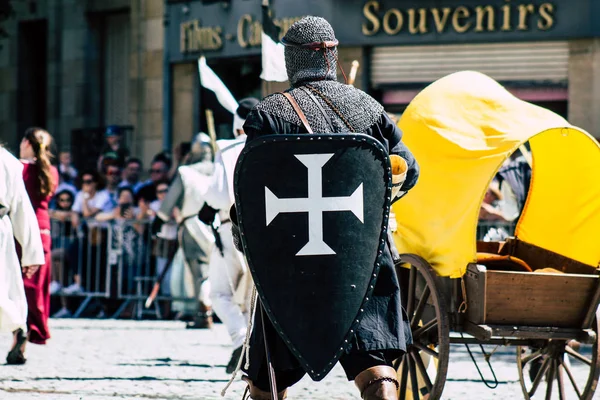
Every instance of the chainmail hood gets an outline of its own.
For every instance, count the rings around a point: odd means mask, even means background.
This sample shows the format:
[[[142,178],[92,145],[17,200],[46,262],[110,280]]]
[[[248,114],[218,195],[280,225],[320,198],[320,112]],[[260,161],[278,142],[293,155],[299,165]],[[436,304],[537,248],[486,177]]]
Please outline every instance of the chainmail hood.
[[[327,80],[337,80],[337,60],[338,54],[337,47],[321,49],[317,50],[293,46],[286,46],[284,51],[287,74],[292,87],[295,87],[306,81]],[[298,21],[291,26],[283,39],[286,42],[299,45],[316,42],[336,41],[335,34],[330,24],[324,19],[320,17],[308,16]]]

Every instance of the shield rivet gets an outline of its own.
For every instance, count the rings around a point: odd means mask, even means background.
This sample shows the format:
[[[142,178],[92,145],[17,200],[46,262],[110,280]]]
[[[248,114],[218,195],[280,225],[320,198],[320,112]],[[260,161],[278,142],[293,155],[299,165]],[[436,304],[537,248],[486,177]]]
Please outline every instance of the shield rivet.
[[[356,285],[351,285],[351,289],[354,289],[352,290],[356,289]]]
[[[357,318],[356,323],[359,323],[359,319],[358,320]]]
[[[369,287],[372,289],[375,287],[372,285]]]
[[[364,309],[360,309],[361,314],[363,311],[364,313]]]
[[[378,274],[373,274],[373,277],[376,277],[377,275]]]
[[[354,330],[350,330],[351,333],[354,333]]]
[[[368,301],[369,301],[369,300],[368,296],[365,300]],[[371,287],[372,289],[372,286]]]

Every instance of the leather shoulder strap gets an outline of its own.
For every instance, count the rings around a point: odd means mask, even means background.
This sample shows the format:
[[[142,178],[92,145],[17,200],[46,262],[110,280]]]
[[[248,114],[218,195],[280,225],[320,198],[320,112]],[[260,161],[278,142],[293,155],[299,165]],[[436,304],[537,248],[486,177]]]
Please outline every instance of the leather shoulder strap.
[[[313,131],[308,122],[305,115],[291,94],[287,92],[281,92],[279,93],[283,94],[290,103],[304,126],[308,133],[312,134],[314,132]]]
[[[312,91],[307,88],[301,85],[300,89],[304,91],[311,99],[315,104],[327,122],[331,130],[331,132],[335,132],[335,131],[331,118],[328,113],[326,113],[324,109],[319,102],[312,92]]]

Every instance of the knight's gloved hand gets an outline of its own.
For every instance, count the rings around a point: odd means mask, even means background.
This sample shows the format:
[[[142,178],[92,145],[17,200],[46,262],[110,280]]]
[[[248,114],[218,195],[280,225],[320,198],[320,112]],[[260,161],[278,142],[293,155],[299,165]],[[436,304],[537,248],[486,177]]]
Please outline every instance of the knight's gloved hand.
[[[229,213],[230,219],[232,223],[232,234],[234,246],[237,250],[243,253],[243,249],[241,241],[241,234],[238,223],[237,218],[237,212],[234,204],[232,206]]]
[[[390,160],[392,172],[392,202],[400,194],[400,190],[402,186],[406,179],[408,168],[407,162],[401,157],[397,155],[390,155]]]
[[[153,221],[151,227],[151,233],[154,237],[158,232],[160,232],[164,222],[162,219],[157,216],[156,216]]]

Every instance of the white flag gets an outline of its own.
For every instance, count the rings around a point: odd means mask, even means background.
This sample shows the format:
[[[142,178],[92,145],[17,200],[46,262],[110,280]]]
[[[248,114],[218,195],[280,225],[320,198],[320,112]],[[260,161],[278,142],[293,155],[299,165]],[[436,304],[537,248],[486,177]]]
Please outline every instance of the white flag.
[[[261,35],[262,51],[262,68],[261,79],[268,81],[284,82],[288,80],[285,64],[284,47],[279,41],[280,32],[280,28],[274,24],[268,1],[263,0],[262,9],[262,31]]]
[[[204,87],[214,92],[219,102],[222,106],[233,114],[237,113],[236,112],[239,105],[231,93],[221,80],[207,64],[204,56],[201,56],[198,61],[198,65],[200,81],[200,84]]]
[[[284,51],[284,46],[280,43],[276,43],[266,34],[263,31],[261,35],[262,45],[262,72],[260,78],[266,81],[284,82],[288,80],[285,64]]]

